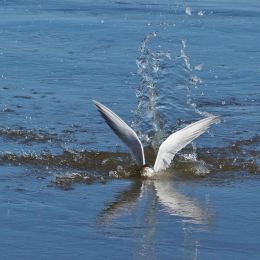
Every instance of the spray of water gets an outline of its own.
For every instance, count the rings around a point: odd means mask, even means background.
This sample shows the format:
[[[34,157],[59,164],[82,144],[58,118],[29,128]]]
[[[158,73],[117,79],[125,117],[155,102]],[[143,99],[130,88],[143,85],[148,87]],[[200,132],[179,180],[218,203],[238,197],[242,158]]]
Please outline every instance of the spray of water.
[[[160,98],[158,90],[158,83],[163,69],[162,65],[166,59],[170,59],[170,53],[158,51],[154,51],[149,48],[149,42],[158,35],[154,32],[147,35],[142,42],[140,48],[140,55],[137,59],[136,62],[138,70],[137,71],[141,78],[140,83],[136,91],[137,103],[137,107],[133,123],[133,127],[138,130],[140,136],[145,145],[151,145],[155,149],[157,149],[161,141],[166,135],[165,128],[165,122],[158,109],[158,99]]]
[[[202,81],[195,73],[203,69],[202,63],[193,67],[186,52],[187,45],[186,40],[182,40],[178,56],[172,58],[171,52],[149,47],[158,35],[154,32],[147,35],[141,43],[140,49],[140,56],[136,59],[137,71],[140,77],[140,83],[136,91],[137,103],[137,108],[135,114],[135,118],[132,125],[137,130],[140,137],[145,145],[150,146],[156,151],[163,140],[173,131],[175,131],[185,126],[185,121],[176,117],[176,125],[170,127],[168,122],[169,112],[168,106],[174,106],[174,111],[180,111],[184,109],[201,116],[210,116],[208,112],[198,109],[196,102],[193,96],[193,90],[198,88]],[[191,151],[181,154],[185,160],[191,160],[198,163],[198,171],[208,172],[204,162],[198,162],[197,157],[196,146],[193,142]],[[178,100],[181,95],[178,91],[178,86],[181,86],[182,92],[184,92],[184,104],[178,104]],[[171,80],[174,74],[176,80]],[[172,105],[173,101],[176,104]],[[166,81],[169,80],[170,84]]]
[[[196,75],[196,71],[199,71],[203,69],[203,64],[195,65],[194,68],[192,66],[190,62],[190,58],[187,55],[185,51],[187,46],[187,44],[186,40],[181,40],[181,45],[180,56],[175,59],[181,59],[183,64],[183,69],[186,74],[186,79],[187,79],[185,83],[186,91],[186,102],[188,106],[190,106],[193,111],[198,114],[202,116],[208,116],[213,115],[205,111],[203,111],[197,108],[197,106],[196,102],[193,97],[193,89],[197,89],[202,82],[202,80]]]

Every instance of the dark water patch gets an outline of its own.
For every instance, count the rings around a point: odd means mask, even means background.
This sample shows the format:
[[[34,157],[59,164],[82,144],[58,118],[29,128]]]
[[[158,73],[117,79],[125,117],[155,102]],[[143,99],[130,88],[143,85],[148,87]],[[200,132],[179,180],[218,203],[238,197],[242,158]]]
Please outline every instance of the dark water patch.
[[[228,98],[222,97],[222,99],[221,100],[217,100],[205,98],[197,98],[196,103],[197,103],[197,107],[213,107],[232,106],[240,106],[238,107],[247,106],[256,106],[256,103],[258,103],[258,100],[246,99],[241,100],[234,97],[226,97]]]
[[[253,145],[254,146],[258,147],[259,150],[260,148],[259,146],[260,142],[260,136],[256,136],[250,139],[242,140],[238,140],[232,143],[232,147],[234,147],[238,149],[242,148],[243,147],[249,146],[249,147]]]
[[[11,153],[2,154],[0,161],[3,163],[10,163],[14,165],[30,165],[36,167],[48,167],[56,169],[58,168],[63,169],[88,170],[107,171],[115,169],[121,164],[123,165],[129,163],[127,164],[131,165],[130,156],[126,153],[94,152],[81,152],[75,151],[69,150],[71,151],[64,151],[61,155],[56,155],[49,153],[36,154],[32,153],[23,153],[19,155]]]
[[[16,140],[24,144],[30,144],[34,142],[41,143],[59,142],[62,140],[61,139],[57,134],[44,131],[45,130],[29,130],[21,127],[18,129],[4,128],[0,128],[0,136],[11,139]]]
[[[260,13],[258,10],[246,10],[224,9],[220,10],[216,9],[215,10],[211,12],[215,15],[228,17],[239,18],[245,17],[246,18],[254,18],[259,17]]]
[[[81,184],[87,184],[89,185],[98,182],[105,182],[105,180],[103,176],[96,176],[92,174],[90,175],[85,174],[87,173],[81,174],[83,173],[72,173],[65,176],[56,176],[54,180],[52,182],[53,185],[65,190],[70,190],[74,184],[80,183]]]
[[[3,112],[10,113],[12,113],[16,111],[10,108],[5,108],[4,107]]]
[[[14,98],[19,99],[32,99],[32,97],[30,96],[17,95],[15,96],[14,97]]]
[[[205,148],[201,149],[198,149],[198,154],[200,158],[209,164],[213,166],[213,170],[216,170],[222,172],[232,171],[236,172],[245,171],[251,174],[260,174],[260,152],[259,148],[260,142],[260,136],[256,136],[252,138],[247,140],[239,140],[224,148],[213,148],[209,150]]]
[[[23,188],[16,188],[15,191],[18,192],[22,192],[27,191]]]
[[[242,104],[240,101],[233,97],[229,98],[220,100],[210,100],[207,98],[203,99],[203,98],[198,99],[197,102],[197,106],[200,107],[207,107],[214,106],[212,107],[229,106],[241,106]]]
[[[31,90],[31,93],[34,95],[42,94],[40,92],[33,90]]]

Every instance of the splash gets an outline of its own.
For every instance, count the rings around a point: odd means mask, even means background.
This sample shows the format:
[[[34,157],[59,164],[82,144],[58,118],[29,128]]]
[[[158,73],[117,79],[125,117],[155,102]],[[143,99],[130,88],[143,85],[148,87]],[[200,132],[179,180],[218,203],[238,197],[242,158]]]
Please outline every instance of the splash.
[[[176,58],[178,59],[176,60],[181,59],[183,64],[184,73],[186,74],[186,79],[187,79],[185,83],[186,91],[186,102],[189,107],[197,114],[203,116],[209,116],[213,115],[205,111],[198,109],[196,102],[193,96],[193,89],[197,89],[202,82],[202,80],[196,75],[196,71],[201,71],[203,68],[203,64],[199,64],[194,66],[194,69],[190,63],[190,59],[186,53],[187,41],[182,39],[181,43],[180,56]]]
[[[20,152],[20,154],[8,152],[2,152],[0,155],[0,161],[1,165],[9,165],[23,167],[27,169],[31,169],[33,176],[42,176],[50,176],[52,179],[52,184],[63,189],[69,189],[73,184],[78,183],[89,184],[99,182],[105,182],[112,179],[133,178],[139,178],[140,174],[139,169],[131,159],[128,153],[112,152],[95,152],[71,150],[65,150],[59,154],[45,153],[47,152],[37,153]],[[166,175],[173,176],[183,179],[206,176],[209,172],[209,168],[212,172],[225,173],[238,173],[260,174],[259,157],[259,150],[260,136],[255,136],[254,138],[235,142],[225,147],[217,148],[196,148],[196,157],[185,149],[182,154],[176,155],[173,165],[167,170]],[[153,151],[146,149],[145,152],[148,158],[153,156]]]
[[[193,88],[197,89],[202,82],[202,81],[195,73],[195,71],[201,71],[203,68],[203,64],[195,65],[193,69],[188,56],[187,55],[185,49],[186,51],[187,44],[186,40],[182,40],[181,45],[180,55],[179,59],[181,59],[183,63],[184,72],[186,73],[186,77],[188,80],[187,79],[185,83],[186,91],[186,102],[187,104],[196,114],[207,117],[213,115],[205,111],[198,109],[195,99],[193,97]],[[210,171],[207,167],[205,162],[202,160],[198,160],[197,157],[197,150],[196,143],[192,141],[191,147],[192,145],[192,149],[188,154],[182,153],[183,158],[186,159],[196,162],[196,165],[195,170],[196,168],[195,174],[199,176],[202,176],[210,173]]]
[[[147,35],[141,43],[140,50],[140,56],[136,59],[137,68],[137,72],[141,78],[140,83],[136,91],[137,103],[137,107],[134,120],[132,126],[138,130],[138,134],[141,138],[142,142],[147,146],[151,146],[156,153],[162,141],[173,132],[178,130],[191,122],[186,122],[177,117],[175,123],[168,118],[170,114],[172,118],[172,111],[176,111],[181,117],[184,110],[189,117],[191,113],[197,116],[209,116],[211,114],[198,108],[194,97],[193,96],[193,91],[198,88],[202,81],[196,72],[203,70],[203,64],[192,66],[190,59],[186,53],[187,41],[182,39],[178,56],[172,57],[172,51],[162,49],[160,45],[154,46],[158,37],[157,33],[153,32]],[[196,148],[195,143],[193,143],[189,154],[183,156],[190,159],[197,162]],[[198,166],[198,174],[208,171],[203,163]],[[190,119],[185,114],[184,117]],[[189,120],[194,120],[193,117]]]
[[[191,16],[192,15],[192,11],[191,7],[187,6],[185,9],[185,11],[186,15]]]
[[[139,135],[145,145],[151,145],[156,150],[160,144],[161,140],[166,136],[165,127],[165,123],[158,109],[158,102],[159,98],[158,87],[158,82],[162,73],[164,61],[171,58],[170,53],[151,49],[149,47],[150,42],[158,35],[154,32],[147,35],[142,42],[140,48],[140,55],[137,59],[136,62],[138,70],[137,71],[141,78],[139,86],[136,91],[137,103],[137,107],[134,120],[132,124],[134,128],[138,130]]]

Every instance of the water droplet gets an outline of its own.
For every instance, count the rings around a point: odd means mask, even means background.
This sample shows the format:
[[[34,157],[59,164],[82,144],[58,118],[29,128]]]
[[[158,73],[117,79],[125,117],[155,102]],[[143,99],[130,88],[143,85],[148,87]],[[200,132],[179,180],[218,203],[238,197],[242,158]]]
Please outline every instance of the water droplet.
[[[118,178],[119,177],[116,171],[111,171],[113,170],[109,171],[109,177]]]
[[[198,16],[203,16],[205,12],[201,10],[200,12],[199,10],[198,14],[197,12]]]
[[[199,64],[195,66],[194,65],[194,69],[198,71],[201,71],[203,68],[203,64]]]
[[[188,5],[185,9],[185,13],[190,16],[192,15],[192,11],[190,6],[189,8]]]

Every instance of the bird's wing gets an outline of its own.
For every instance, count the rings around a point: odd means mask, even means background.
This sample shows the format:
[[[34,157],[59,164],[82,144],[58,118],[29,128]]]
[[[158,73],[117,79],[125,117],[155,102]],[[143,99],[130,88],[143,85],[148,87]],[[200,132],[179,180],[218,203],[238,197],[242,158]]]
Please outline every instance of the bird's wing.
[[[145,165],[145,159],[144,152],[142,144],[134,130],[129,127],[122,119],[104,105],[96,101],[93,101],[96,107],[106,122],[114,132],[128,147],[132,155],[139,165],[141,166]]]
[[[169,167],[171,162],[174,157],[176,153],[202,134],[209,128],[211,124],[219,122],[219,118],[216,116],[210,116],[210,117],[203,119],[191,124],[180,130],[170,135],[161,145],[158,152],[154,167],[155,172],[157,172],[165,169]]]

